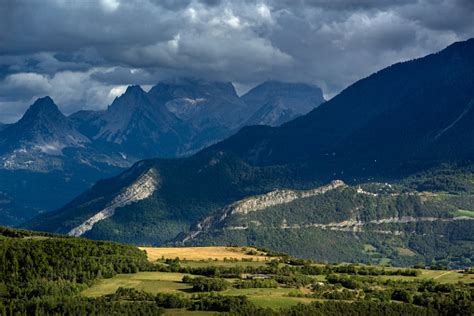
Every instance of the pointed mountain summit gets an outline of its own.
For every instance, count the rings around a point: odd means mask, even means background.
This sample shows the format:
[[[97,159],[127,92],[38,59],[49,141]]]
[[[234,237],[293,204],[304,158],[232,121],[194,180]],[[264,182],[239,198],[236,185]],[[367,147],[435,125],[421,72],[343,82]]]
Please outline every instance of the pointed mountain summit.
[[[45,119],[50,119],[48,118],[56,119],[64,116],[60,111],[56,104],[54,102],[49,96],[45,96],[36,100],[29,108],[25,113],[23,117],[25,119],[29,117],[41,117]]]
[[[249,119],[245,125],[263,125],[278,126],[298,116],[306,114],[321,104],[326,101],[320,88],[316,86],[302,83],[288,83],[276,81],[267,81],[252,89],[242,96],[242,100],[257,110]]]
[[[129,86],[124,94],[116,98],[103,115],[99,118],[100,126],[98,133],[93,137],[96,139],[104,139],[111,142],[118,143],[124,142],[126,135],[126,131],[131,123],[132,118],[137,111],[142,111],[146,108],[150,109],[151,105],[144,91],[138,86]]]
[[[22,221],[35,215],[58,207],[102,177],[111,176],[123,168],[128,166],[120,155],[111,154],[99,146],[93,148],[92,140],[80,132],[73,121],[64,116],[50,97],[45,97],[37,100],[29,108],[18,122],[7,125],[0,133],[0,191],[10,196],[10,202],[0,204],[0,223],[4,224],[15,225]]]
[[[62,149],[66,147],[79,147],[83,144],[89,142],[88,138],[78,132],[68,120],[60,111],[57,106],[51,98],[47,96],[39,99],[32,105],[29,108],[18,122],[10,125],[0,132],[0,142],[3,146],[3,152],[10,150],[22,148],[24,149],[29,148],[39,149],[42,153],[61,154]]]
[[[187,133],[180,123],[178,119],[163,106],[159,104],[154,104],[145,91],[139,86],[129,86],[124,94],[114,100],[114,101],[102,115],[92,123],[99,129],[93,139],[111,143],[118,145],[120,150],[126,153],[134,153],[137,158],[158,156],[167,157],[174,156]]]

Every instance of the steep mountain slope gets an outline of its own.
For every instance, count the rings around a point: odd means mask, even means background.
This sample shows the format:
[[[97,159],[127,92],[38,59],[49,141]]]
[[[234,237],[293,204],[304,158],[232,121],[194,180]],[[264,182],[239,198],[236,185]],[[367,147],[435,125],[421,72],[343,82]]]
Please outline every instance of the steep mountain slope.
[[[59,210],[44,214],[26,223],[26,227],[35,227],[40,230],[68,233],[93,218],[97,218],[98,214],[112,206],[113,215],[95,222],[92,228],[80,235],[98,239],[113,239],[142,244],[162,243],[173,238],[180,232],[187,230],[191,224],[206,215],[210,209],[215,209],[245,196],[262,193],[281,186],[299,186],[294,180],[298,178],[290,169],[279,167],[255,168],[231,156],[221,154],[210,157],[199,155],[186,159],[164,160],[147,160],[139,162],[130,169],[115,178],[100,181],[89,190]],[[145,175],[149,183],[154,183],[152,192],[146,194],[147,198],[134,201],[118,207],[114,206],[124,192],[133,190]]]
[[[82,110],[74,113],[67,117],[69,120],[78,131],[90,138],[94,136],[97,131],[97,127],[92,126],[91,122],[96,121],[102,114],[103,116],[104,111]]]
[[[63,170],[69,166],[79,164],[88,166],[92,168],[97,168],[103,164],[113,166],[124,167],[130,164],[126,162],[118,155],[102,151],[94,145],[92,140],[79,131],[72,120],[63,115],[51,98],[45,97],[39,99],[29,108],[18,122],[9,125],[0,132],[0,155],[1,169],[8,170],[25,170],[44,173],[56,170]]]
[[[286,83],[275,81],[267,81],[252,89],[241,97],[245,103],[252,105],[252,108],[258,109],[247,121],[245,125],[263,125],[278,126],[298,116],[306,114],[325,101],[321,89],[315,86],[298,83]]]
[[[186,128],[176,117],[160,104],[153,104],[147,94],[138,86],[130,86],[123,95],[115,99],[106,111],[90,125],[97,127],[97,132],[93,137],[94,140],[114,145],[122,152],[127,155],[140,159],[147,157],[161,156],[162,157],[171,157],[175,156],[180,145],[185,142],[189,132]]]
[[[179,144],[181,147],[178,155],[189,154],[194,152],[229,136],[243,126],[251,113],[256,110],[244,102],[238,97],[232,84],[228,82],[212,82],[198,79],[183,78],[160,82],[150,90],[148,94],[151,101],[158,106],[164,107],[185,123],[192,131],[192,135],[185,141]]]
[[[279,251],[288,251],[295,256],[304,257],[333,262],[342,261],[366,262],[379,263],[388,259],[397,265],[413,265],[419,262],[430,264],[437,260],[439,264],[448,264],[452,267],[464,267],[473,258],[474,242],[473,234],[467,233],[474,228],[474,218],[458,212],[461,205],[474,202],[474,195],[449,195],[426,192],[409,191],[405,188],[384,184],[373,183],[369,185],[349,186],[340,181],[334,181],[329,185],[306,191],[278,190],[263,195],[246,198],[224,207],[195,224],[188,233],[178,237],[175,243],[179,245],[195,245],[237,244],[267,247]]]
[[[49,97],[40,99],[31,107],[20,121],[14,124],[2,126],[0,130],[0,174],[4,180],[0,185],[0,192],[9,197],[1,206],[0,223],[12,225],[37,213],[49,210],[53,207],[58,207],[99,179],[110,176],[131,165],[138,160],[151,157],[173,157],[187,155],[216,142],[236,132],[259,107],[255,104],[248,104],[238,97],[232,84],[192,79],[176,79],[157,84],[147,93],[138,86],[131,86],[104,111],[81,111],[65,117]],[[296,89],[293,95],[291,85],[280,83],[276,88],[286,90],[287,99],[296,104],[301,94]]]
[[[18,122],[9,125],[0,132],[0,193],[5,197],[0,204],[0,223],[14,225],[39,213],[59,207],[102,177],[108,177],[129,165],[120,155],[104,152],[94,146],[89,138],[80,132],[70,120],[61,113],[50,97],[46,97],[37,100],[26,112]]]
[[[51,98],[46,97],[37,100],[25,113],[21,119],[16,123],[9,126],[0,132],[0,148],[2,155],[12,151],[22,156],[28,154],[30,159],[35,159],[35,154],[29,154],[29,150],[41,153],[61,155],[63,149],[67,147],[81,147],[90,140],[76,130],[68,120],[59,110]],[[3,166],[7,167],[12,164],[16,164],[15,157],[3,157]]]
[[[472,126],[470,122],[472,115],[471,103],[474,99],[474,39],[453,44],[441,52],[411,61],[393,65],[357,82],[332,99],[305,116],[296,119],[278,128],[254,127],[244,129],[239,133],[212,149],[232,152],[246,160],[258,164],[270,164],[293,163],[299,161],[315,161],[321,170],[325,168],[331,173],[350,173],[357,176],[368,175],[372,176],[382,170],[394,173],[399,172],[401,168],[422,168],[446,159],[471,159],[474,153]],[[459,137],[459,141],[452,142],[454,136]]]
[[[142,175],[153,168],[156,183],[161,183],[149,197],[114,210],[114,215],[98,222],[84,235],[93,238],[107,239],[146,244],[160,244],[189,229],[192,224],[215,211],[247,196],[266,193],[278,188],[309,189],[335,179],[341,179],[349,183],[366,181],[373,178],[400,179],[407,175],[436,166],[444,162],[470,164],[472,147],[471,101],[474,97],[474,60],[474,40],[453,44],[439,53],[409,62],[394,65],[356,83],[337,96],[306,115],[279,127],[247,127],[228,139],[189,158],[174,160],[149,160],[141,162],[118,178],[97,183],[95,187],[59,210],[31,221],[25,226],[35,229],[67,233],[100,212]]]
[[[213,126],[224,126],[231,129],[241,126],[247,114],[246,111],[248,108],[244,102],[238,97],[231,82],[211,82],[198,79],[182,78],[162,82],[153,87],[149,92],[149,97],[157,103],[163,103],[169,111],[173,113],[182,120],[190,122],[195,127],[201,129],[206,129]]]

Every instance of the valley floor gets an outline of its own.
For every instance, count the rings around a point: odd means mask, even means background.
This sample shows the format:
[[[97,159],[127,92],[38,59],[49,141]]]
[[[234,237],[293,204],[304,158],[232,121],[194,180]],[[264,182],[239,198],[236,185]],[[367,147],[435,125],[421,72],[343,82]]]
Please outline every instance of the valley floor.
[[[243,247],[214,247],[164,248],[144,247],[150,261],[160,265],[172,262],[179,262],[180,268],[201,269],[213,267],[230,268],[236,267],[243,268],[257,269],[280,257],[270,257],[266,254],[253,248]],[[152,294],[165,293],[191,298],[196,295],[192,284],[183,282],[183,277],[193,278],[197,276],[189,273],[157,271],[158,272],[140,272],[132,274],[120,274],[108,279],[101,279],[92,286],[81,293],[87,297],[98,297],[115,293],[120,288],[130,288]],[[328,274],[304,275],[309,278],[308,284],[294,285],[283,284],[270,288],[235,288],[247,277],[243,274],[239,277],[224,278],[230,284],[230,288],[218,292],[221,296],[235,296],[244,295],[254,304],[259,307],[277,310],[294,306],[301,302],[305,304],[317,301],[327,301],[327,298],[312,297],[314,284],[331,287]],[[456,284],[460,283],[474,285],[474,274],[469,274],[459,270],[442,270],[412,269],[417,273],[411,276],[397,274],[402,270],[391,267],[371,267],[392,275],[383,275],[371,276],[372,287],[389,287],[390,282],[397,282],[411,284],[432,280],[440,284]],[[195,311],[189,311],[182,309],[166,310],[166,315],[208,315],[207,312]],[[284,269],[292,264],[279,263],[280,269]],[[333,289],[337,292],[348,290],[343,287]],[[312,263],[313,266],[324,268],[324,264]],[[345,277],[347,273],[330,274]],[[257,277],[268,278],[264,274]],[[360,294],[356,288],[352,290]]]

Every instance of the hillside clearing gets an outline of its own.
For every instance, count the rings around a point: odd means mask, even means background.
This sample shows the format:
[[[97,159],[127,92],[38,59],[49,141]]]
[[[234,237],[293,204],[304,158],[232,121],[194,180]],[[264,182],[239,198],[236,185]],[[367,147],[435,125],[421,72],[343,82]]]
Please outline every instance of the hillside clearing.
[[[89,297],[96,297],[114,293],[119,287],[132,288],[155,294],[161,292],[163,293],[178,292],[184,291],[190,288],[191,286],[180,282],[186,274],[182,273],[149,272],[139,272],[132,274],[121,274],[109,279],[103,279],[98,281],[91,287],[83,291],[82,294]]]

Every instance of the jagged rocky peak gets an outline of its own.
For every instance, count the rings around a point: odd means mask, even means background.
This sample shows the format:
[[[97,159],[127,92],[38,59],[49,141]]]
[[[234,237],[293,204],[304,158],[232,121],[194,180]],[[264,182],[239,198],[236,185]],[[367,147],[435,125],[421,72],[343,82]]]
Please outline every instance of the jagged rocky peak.
[[[62,114],[57,106],[54,102],[49,96],[45,96],[36,100],[28,109],[23,116],[21,120],[34,119],[32,120],[43,119],[50,120],[65,119],[66,117]]]
[[[54,134],[67,132],[72,129],[66,117],[62,113],[52,99],[48,96],[36,100],[28,109],[20,120],[14,124],[11,124],[9,130],[14,130],[18,133],[17,137],[24,133],[28,134],[37,133],[49,133]]]
[[[120,145],[122,147],[119,151],[128,153],[130,155],[138,155],[141,157],[151,157],[160,155],[167,156],[173,156],[179,144],[181,134],[174,130],[178,124],[176,117],[163,106],[153,101],[145,91],[139,85],[133,85],[128,87],[125,93],[115,99],[105,112],[93,124],[98,130],[92,138]]]
[[[151,109],[151,105],[145,91],[139,85],[133,85],[128,87],[122,95],[116,98],[99,119],[98,125],[102,127],[94,138],[105,138],[109,141],[117,141],[113,138],[120,134],[124,134],[136,112],[141,112]]]
[[[149,104],[149,100],[148,100],[146,92],[138,85],[132,85],[127,87],[126,91],[120,96],[115,98],[113,102],[108,108],[108,112],[113,111],[119,108],[125,108],[129,109],[141,107]]]
[[[141,87],[140,85],[131,85],[129,86],[128,86],[124,94],[125,95],[139,95],[145,93],[145,92]]]
[[[76,130],[66,116],[64,116],[50,97],[44,97],[37,100],[29,108],[18,122],[10,125],[0,133],[0,143],[5,144],[4,148],[8,151],[20,148],[28,148],[30,147],[38,149],[45,153],[60,154],[63,148],[82,146],[83,143],[89,142],[88,138]]]

